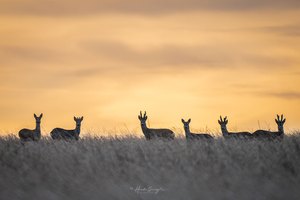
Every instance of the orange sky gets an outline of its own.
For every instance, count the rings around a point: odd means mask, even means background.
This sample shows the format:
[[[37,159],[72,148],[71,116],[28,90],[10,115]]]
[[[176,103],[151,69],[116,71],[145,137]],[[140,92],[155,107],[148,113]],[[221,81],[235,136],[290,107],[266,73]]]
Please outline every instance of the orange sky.
[[[1,0],[0,18],[0,130],[4,133],[15,132],[24,127],[34,127],[33,113],[44,113],[42,124],[43,132],[47,133],[54,127],[74,128],[73,116],[84,116],[83,131],[123,130],[128,129],[141,134],[140,126],[137,117],[140,110],[147,110],[151,127],[182,128],[181,118],[192,118],[191,130],[220,130],[217,121],[219,115],[229,115],[229,130],[253,130],[258,128],[258,120],[261,128],[276,130],[274,119],[276,113],[283,113],[287,116],[286,131],[300,130],[300,2],[293,0],[282,1],[276,0],[248,1],[226,0],[201,1],[189,0],[160,1],[156,0],[116,0],[58,1],[42,0],[38,2],[31,0]]]

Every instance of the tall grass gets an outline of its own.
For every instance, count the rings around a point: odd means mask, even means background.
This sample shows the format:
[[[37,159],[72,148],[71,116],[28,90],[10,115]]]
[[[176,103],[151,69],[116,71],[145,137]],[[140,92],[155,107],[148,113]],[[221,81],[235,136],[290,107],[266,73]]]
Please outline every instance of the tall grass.
[[[133,136],[119,137],[87,137],[77,142],[53,141],[49,138],[45,138],[38,142],[28,142],[23,146],[17,138],[11,136],[0,138],[0,199],[41,199],[45,200],[56,199],[72,200],[83,199],[118,199],[122,200],[147,199],[241,199],[300,199],[300,135],[287,136],[283,141],[231,140],[226,140],[219,138],[212,142],[199,141],[189,143],[183,138],[178,138],[173,141],[163,141],[159,140],[147,141]],[[145,188],[148,193],[139,193],[136,187]],[[151,193],[150,189],[162,189],[157,194]]]

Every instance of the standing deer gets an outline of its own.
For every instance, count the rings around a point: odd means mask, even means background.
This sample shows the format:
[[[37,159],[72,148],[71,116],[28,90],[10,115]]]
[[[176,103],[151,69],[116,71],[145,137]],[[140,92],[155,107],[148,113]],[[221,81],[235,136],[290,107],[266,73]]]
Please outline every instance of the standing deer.
[[[40,140],[41,136],[40,123],[41,125],[41,119],[43,116],[43,114],[42,113],[39,117],[35,114],[34,113],[34,117],[36,121],[36,128],[33,130],[27,129],[23,129],[19,131],[19,136],[22,142],[23,141],[36,141]]]
[[[219,125],[220,123],[222,133],[224,138],[238,138],[236,139],[248,138],[252,137],[252,134],[249,132],[228,132],[227,128],[227,124],[228,122],[227,115],[223,120],[221,115],[220,118],[218,121]]]
[[[183,125],[184,123],[184,128],[186,136],[186,139],[190,140],[197,139],[213,139],[213,137],[211,135],[202,133],[192,133],[191,134],[189,125],[191,121],[191,119],[190,119],[187,121],[186,122],[183,118],[182,120]]]
[[[67,130],[60,128],[56,128],[52,130],[50,134],[51,134],[52,139],[72,139],[79,140],[79,136],[81,127],[81,123],[83,119],[83,117],[74,117],[74,121],[76,122],[76,128],[73,130]]]
[[[278,130],[277,132],[273,132],[265,130],[258,130],[253,133],[253,136],[259,138],[267,138],[271,139],[278,138],[282,139],[284,136],[284,127],[283,127],[286,120],[283,115],[279,116],[280,115],[277,115],[277,119],[275,119],[275,121],[278,126]]]
[[[146,122],[147,118],[146,111],[143,116],[141,111],[140,110],[140,115],[138,117],[141,123],[141,127],[146,139],[149,140],[155,138],[159,138],[174,139],[175,135],[172,130],[166,129],[151,129],[147,127]]]

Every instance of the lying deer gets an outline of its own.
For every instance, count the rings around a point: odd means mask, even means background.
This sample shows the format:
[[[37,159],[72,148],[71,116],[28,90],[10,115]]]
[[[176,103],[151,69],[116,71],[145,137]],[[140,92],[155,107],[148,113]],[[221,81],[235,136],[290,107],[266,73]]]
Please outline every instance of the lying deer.
[[[79,117],[79,118],[74,117],[74,121],[76,122],[76,128],[73,130],[67,130],[60,128],[56,128],[52,130],[50,134],[53,140],[54,139],[72,139],[79,140],[79,136],[81,127],[81,123],[83,119],[83,117]]]
[[[284,127],[283,127],[286,120],[283,115],[279,116],[280,115],[277,115],[277,119],[275,119],[275,121],[278,126],[278,130],[277,132],[273,132],[265,130],[258,130],[253,133],[253,136],[257,138],[267,138],[271,139],[278,138],[283,138],[284,136]]]
[[[249,132],[230,132],[227,130],[227,126],[228,122],[227,115],[223,120],[221,116],[220,115],[220,119],[218,121],[221,127],[221,130],[224,138],[248,138],[252,137],[252,134]]]
[[[41,136],[41,132],[40,128],[41,120],[43,116],[43,114],[42,113],[39,117],[35,114],[34,113],[34,117],[36,121],[36,128],[33,130],[27,129],[23,129],[19,131],[19,136],[22,141],[36,141],[40,140]]]
[[[146,122],[147,118],[146,111],[143,116],[141,111],[140,114],[138,117],[141,123],[141,127],[146,139],[149,140],[155,138],[161,138],[174,139],[175,135],[172,130],[166,129],[152,129],[147,127]]]
[[[191,121],[191,119],[190,119],[187,121],[186,122],[183,118],[182,120],[183,125],[184,123],[184,128],[186,136],[186,139],[190,140],[197,139],[213,139],[213,137],[211,135],[202,133],[194,133],[190,132],[190,128],[189,125]]]

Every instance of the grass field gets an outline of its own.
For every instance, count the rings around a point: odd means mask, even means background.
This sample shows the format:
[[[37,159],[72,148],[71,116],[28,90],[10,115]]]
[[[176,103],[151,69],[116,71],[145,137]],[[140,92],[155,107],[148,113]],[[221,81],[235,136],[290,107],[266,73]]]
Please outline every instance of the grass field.
[[[226,140],[219,138],[212,142],[201,141],[189,143],[183,138],[178,138],[173,141],[162,141],[158,140],[148,141],[133,136],[104,138],[98,137],[87,137],[77,142],[53,141],[47,137],[38,142],[28,142],[23,146],[17,138],[10,136],[0,138],[0,199],[14,200],[19,199],[41,199],[45,200],[56,199],[72,200],[83,199],[93,200],[108,199],[132,200],[137,199],[170,199],[174,200],[225,199],[251,200],[268,199],[274,200],[279,199],[299,199],[300,195],[300,134],[285,137],[283,141],[264,141],[250,140],[246,141]]]

